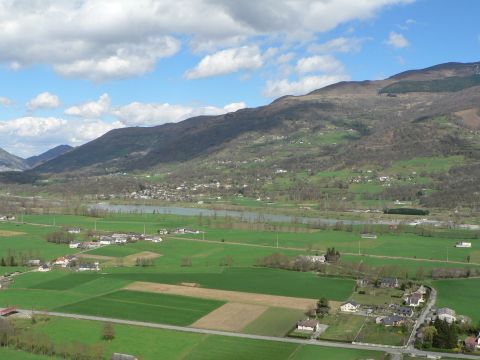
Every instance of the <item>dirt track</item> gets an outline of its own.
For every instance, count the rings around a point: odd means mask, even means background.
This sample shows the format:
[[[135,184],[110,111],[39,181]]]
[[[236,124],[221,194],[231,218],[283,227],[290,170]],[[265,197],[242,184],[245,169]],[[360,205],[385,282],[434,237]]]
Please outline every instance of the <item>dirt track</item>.
[[[220,330],[229,331],[240,331],[247,325],[260,316],[263,312],[267,310],[267,306],[249,304],[235,303],[231,302],[224,305],[208,314],[195,322],[192,326],[199,328]]]
[[[0,237],[4,237],[13,236],[23,235],[27,233],[14,231],[4,230],[0,230]]]
[[[298,298],[263,294],[221,290],[187,286],[164,284],[144,282],[134,282],[126,287],[126,289],[140,291],[162,293],[167,293],[195,297],[220,300],[237,303],[249,304],[297,309],[304,311],[315,307],[317,300],[313,299]],[[332,308],[337,306],[331,302]]]

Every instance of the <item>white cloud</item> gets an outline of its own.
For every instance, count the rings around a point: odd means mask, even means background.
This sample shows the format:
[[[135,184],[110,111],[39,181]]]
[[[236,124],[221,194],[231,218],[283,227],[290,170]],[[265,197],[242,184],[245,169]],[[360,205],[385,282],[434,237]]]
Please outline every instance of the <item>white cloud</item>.
[[[338,0],[334,1],[318,0],[293,1],[289,0],[267,0],[252,2],[229,0],[84,0],[69,1],[55,0],[27,1],[12,0],[0,2],[0,63],[8,64],[13,70],[36,64],[49,64],[62,76],[84,78],[96,81],[101,81],[140,75],[152,71],[160,59],[176,54],[180,47],[179,38],[188,38],[192,51],[203,51],[214,52],[222,48],[239,48],[260,37],[279,39],[309,38],[315,33],[329,31],[341,24],[354,20],[370,19],[386,6],[409,3],[414,0]]]
[[[367,40],[366,38],[348,37],[339,37],[320,44],[312,44],[308,47],[308,51],[312,53],[331,53],[338,52],[345,53],[356,52],[360,51],[363,43]]]
[[[296,54],[292,52],[288,52],[288,53],[280,55],[276,60],[277,64],[284,64],[288,63],[294,59],[295,55]]]
[[[334,57],[330,55],[325,55],[321,56],[315,56],[303,58],[299,59],[296,66],[296,71],[301,74],[311,73],[315,72],[338,73],[343,73],[345,69],[344,68],[343,64]]]
[[[100,117],[105,114],[110,110],[110,104],[111,100],[108,94],[104,93],[99,98],[97,101],[88,102],[80,105],[70,107],[65,110],[65,114],[75,116],[86,118],[96,118]]]
[[[4,148],[17,155],[25,157],[41,153],[55,146],[66,143],[76,146],[99,137],[108,131],[123,126],[121,122],[105,122],[101,120],[93,120],[78,122],[74,120],[69,120],[53,117],[22,117],[6,121],[0,121],[0,140]]]
[[[10,99],[6,97],[2,96],[0,96],[0,105],[7,107],[13,104],[13,101]]]
[[[228,104],[221,108],[213,106],[204,106],[196,107],[163,103],[144,103],[134,102],[127,105],[113,109],[112,114],[123,124],[127,126],[152,126],[181,121],[191,117],[203,115],[218,115],[239,110],[246,107],[245,102],[240,102]]]
[[[389,37],[386,41],[387,44],[393,47],[398,48],[404,48],[408,46],[409,46],[409,41],[401,34],[393,31],[389,33]]]
[[[254,70],[262,66],[263,62],[259,48],[255,46],[244,46],[244,47],[228,49],[217,52],[211,55],[206,56],[198,63],[196,67],[186,72],[184,76],[188,79],[195,79],[222,75],[235,72],[242,70]]]
[[[60,101],[58,96],[50,93],[48,92],[42,92],[28,102],[26,105],[29,111],[33,111],[37,109],[54,108],[56,108],[60,106]]]
[[[275,81],[268,81],[263,93],[264,96],[271,98],[279,97],[285,95],[302,95],[312,91],[340,81],[349,80],[348,76],[344,74],[334,74],[330,75],[323,75],[303,77],[296,81],[289,81],[288,79],[284,79]]]

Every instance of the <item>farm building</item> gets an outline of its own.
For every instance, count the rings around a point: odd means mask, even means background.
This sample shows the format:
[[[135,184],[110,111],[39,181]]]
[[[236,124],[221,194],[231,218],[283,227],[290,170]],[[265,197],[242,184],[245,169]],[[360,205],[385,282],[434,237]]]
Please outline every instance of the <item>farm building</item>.
[[[457,248],[471,248],[471,242],[459,242],[454,246]]]
[[[73,248],[78,248],[82,245],[81,244],[80,242],[73,242],[69,243],[69,248],[75,249]]]
[[[68,233],[75,234],[79,234],[81,231],[82,230],[78,227],[71,227],[73,228],[69,228],[67,231]]]
[[[99,263],[97,262],[93,263],[84,263],[79,265],[78,271],[98,271],[100,270]]]
[[[362,235],[361,233],[361,238],[364,239],[377,239],[377,235],[376,234],[368,233],[363,233]]]
[[[163,241],[163,239],[159,236],[145,236],[144,239],[146,241],[150,241],[154,243],[159,243]]]
[[[297,324],[297,330],[306,331],[318,331],[319,329],[319,321],[314,319],[307,319],[305,320],[299,321]]]
[[[135,356],[126,354],[115,353],[111,356],[110,360],[139,360]]]
[[[340,309],[341,311],[346,312],[357,312],[360,306],[361,305],[354,301],[348,301],[341,304]]]
[[[384,277],[379,280],[379,286],[383,288],[398,288],[400,285],[398,279],[393,277]]]
[[[454,310],[444,307],[446,308],[441,308],[437,310],[437,316],[439,320],[445,321],[449,323],[452,323],[456,321],[456,313]]]
[[[324,255],[303,255],[298,257],[302,260],[304,260],[313,263],[323,263],[327,260],[326,259]]]
[[[39,259],[31,259],[27,261],[27,266],[31,267],[34,266],[40,266],[41,262],[41,260]]]

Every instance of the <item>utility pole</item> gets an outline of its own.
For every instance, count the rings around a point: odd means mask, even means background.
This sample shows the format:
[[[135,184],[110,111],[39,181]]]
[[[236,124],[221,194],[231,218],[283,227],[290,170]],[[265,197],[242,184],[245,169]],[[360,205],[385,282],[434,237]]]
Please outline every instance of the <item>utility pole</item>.
[[[447,261],[446,259],[447,263],[449,260],[449,251],[448,250],[449,250],[447,246]]]
[[[276,242],[276,246],[278,250],[279,244],[279,238],[278,233],[277,231]]]
[[[53,224],[54,228],[56,225],[56,218],[54,214]]]
[[[144,228],[143,235],[146,235],[146,225],[144,222]]]
[[[97,231],[97,221],[95,218],[94,223],[94,230]]]

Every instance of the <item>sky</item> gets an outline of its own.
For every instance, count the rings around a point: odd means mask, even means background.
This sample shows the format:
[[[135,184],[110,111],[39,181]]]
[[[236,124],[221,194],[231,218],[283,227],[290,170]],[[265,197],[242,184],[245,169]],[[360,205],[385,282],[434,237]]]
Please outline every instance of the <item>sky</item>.
[[[282,95],[300,95],[339,81],[350,80],[381,79],[409,69],[422,68],[445,62],[474,62],[480,60],[480,27],[478,23],[480,1],[467,0],[124,0],[0,0],[0,147],[18,156],[26,157],[38,154],[60,144],[79,146],[115,128],[134,126],[155,126],[199,115],[214,115],[267,104]]]

